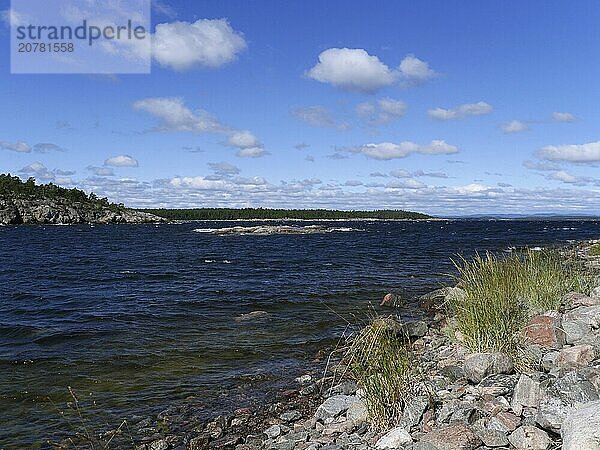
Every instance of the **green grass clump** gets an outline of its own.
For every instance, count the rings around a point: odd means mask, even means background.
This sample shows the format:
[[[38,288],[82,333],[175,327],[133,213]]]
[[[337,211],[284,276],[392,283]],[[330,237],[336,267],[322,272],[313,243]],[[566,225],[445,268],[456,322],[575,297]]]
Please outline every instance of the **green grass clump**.
[[[346,354],[346,361],[349,371],[363,391],[371,425],[375,428],[389,428],[390,424],[397,423],[401,417],[406,400],[409,398],[416,365],[408,344],[397,335],[397,324],[393,323],[392,319],[378,318],[360,330],[352,339]]]
[[[485,257],[478,255],[470,262],[462,258],[454,264],[459,272],[458,286],[465,291],[465,296],[457,296],[450,301],[450,307],[458,322],[458,327],[463,336],[468,347],[474,351],[497,351],[514,354],[519,347],[521,330],[530,316],[539,312],[560,308],[564,294],[570,291],[588,292],[591,285],[591,277],[582,270],[581,266],[553,251],[529,251],[504,257],[499,257],[488,253]]]
[[[595,244],[591,246],[588,252],[588,255],[591,256],[600,256],[600,244]]]

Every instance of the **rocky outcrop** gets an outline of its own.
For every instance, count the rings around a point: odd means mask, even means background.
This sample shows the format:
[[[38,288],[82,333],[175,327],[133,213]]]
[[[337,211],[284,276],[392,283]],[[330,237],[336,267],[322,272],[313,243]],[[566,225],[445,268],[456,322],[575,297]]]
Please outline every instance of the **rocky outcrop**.
[[[97,203],[89,202],[75,202],[59,198],[54,199],[24,198],[16,198],[0,197],[0,225],[37,224],[55,224],[59,225],[72,224],[95,223],[107,224],[112,223],[146,223],[167,222],[166,219],[150,214],[116,206],[103,206]]]

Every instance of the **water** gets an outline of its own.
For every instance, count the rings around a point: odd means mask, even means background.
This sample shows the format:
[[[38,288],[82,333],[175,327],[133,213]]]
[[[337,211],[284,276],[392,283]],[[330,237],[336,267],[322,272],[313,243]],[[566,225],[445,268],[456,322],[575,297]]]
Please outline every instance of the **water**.
[[[192,223],[163,225],[29,226],[0,228],[0,448],[21,448],[62,436],[69,428],[58,412],[69,399],[67,385],[72,387],[99,428],[118,425],[120,418],[152,414],[193,395],[200,411],[208,415],[271,395],[304,371],[318,349],[331,343],[345,330],[344,318],[365,318],[371,304],[376,304],[386,292],[398,292],[408,300],[439,286],[453,270],[449,257],[485,250],[502,251],[512,246],[545,245],[600,236],[600,222],[488,221],[451,221],[445,222],[337,222],[332,226],[358,228],[364,231],[306,235],[254,236],[220,236],[192,232],[196,228],[217,228],[231,223]],[[270,312],[267,322],[236,322],[237,315],[258,310]]]

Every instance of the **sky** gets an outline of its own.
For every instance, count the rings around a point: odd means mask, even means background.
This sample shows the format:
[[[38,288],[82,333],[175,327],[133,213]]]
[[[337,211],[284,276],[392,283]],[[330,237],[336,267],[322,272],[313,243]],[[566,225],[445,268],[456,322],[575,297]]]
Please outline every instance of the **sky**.
[[[365,209],[405,209],[446,216],[481,214],[600,214],[600,27],[600,3],[592,1],[565,2],[519,1],[289,1],[265,0],[189,1],[167,0],[153,1],[151,74],[10,74],[10,23],[16,19],[7,0],[0,0],[0,171],[84,190],[133,207],[258,207]]]

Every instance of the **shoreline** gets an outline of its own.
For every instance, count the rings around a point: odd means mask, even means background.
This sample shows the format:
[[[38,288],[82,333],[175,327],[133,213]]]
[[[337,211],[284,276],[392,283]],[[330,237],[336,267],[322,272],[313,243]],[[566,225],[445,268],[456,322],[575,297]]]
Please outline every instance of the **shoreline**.
[[[448,328],[452,322],[442,308],[453,288],[443,288],[421,296],[420,303],[429,315],[426,319],[414,322],[408,329],[410,345],[428,374],[416,383],[422,390],[404,410],[401,422],[383,430],[376,430],[369,426],[366,406],[359,388],[354,381],[346,377],[332,378],[330,372],[312,371],[294,380],[295,388],[281,392],[272,400],[252,408],[241,408],[226,416],[220,416],[185,428],[185,405],[169,408],[154,418],[145,418],[131,425],[132,438],[137,443],[136,450],[179,449],[291,450],[396,448],[428,450],[502,448],[550,449],[570,438],[569,431],[561,432],[560,425],[575,408],[567,404],[582,395],[587,396],[583,406],[600,398],[600,335],[596,353],[580,355],[583,344],[575,342],[548,342],[548,336],[558,336],[560,328],[568,327],[564,320],[584,308],[596,308],[600,315],[600,290],[595,297],[575,293],[560,312],[539,314],[534,318],[544,324],[540,332],[531,336],[528,351],[536,352],[540,364],[535,370],[521,371],[499,354],[471,352],[462,342],[449,338]],[[560,247],[581,257],[590,245],[599,243],[591,240]],[[341,357],[340,349],[329,349],[328,367],[336,367]],[[555,393],[553,383],[562,383],[560,387],[568,392],[566,399]],[[585,392],[579,387],[590,370],[597,382],[587,381]],[[596,339],[593,329],[583,337]],[[588,257],[591,266],[598,260]],[[580,447],[563,447],[574,450]],[[574,426],[585,426],[578,422]]]

